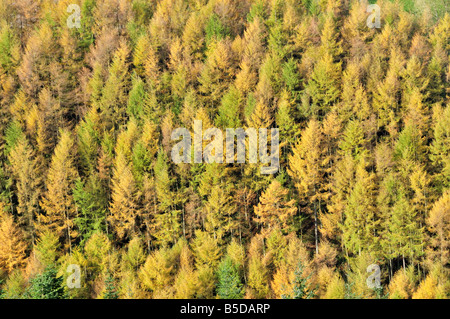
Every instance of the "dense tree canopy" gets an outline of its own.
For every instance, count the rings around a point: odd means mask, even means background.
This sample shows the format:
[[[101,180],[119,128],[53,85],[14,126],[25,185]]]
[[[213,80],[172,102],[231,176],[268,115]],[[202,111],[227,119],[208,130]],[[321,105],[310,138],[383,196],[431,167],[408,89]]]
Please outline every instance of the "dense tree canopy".
[[[379,0],[381,28],[368,27],[367,1],[351,0],[14,0],[0,0],[0,290],[5,298],[378,298],[450,298],[450,12],[446,0]],[[175,163],[172,159],[172,131],[182,126],[194,134],[195,121],[202,121],[203,134],[210,128],[280,129],[280,169],[274,174],[260,174],[261,161],[240,163]],[[381,267],[381,290],[367,288],[367,267],[374,263]],[[81,288],[66,287],[67,266],[80,265]],[[67,8],[70,3],[80,7],[79,25]],[[194,158],[194,148],[185,150]]]

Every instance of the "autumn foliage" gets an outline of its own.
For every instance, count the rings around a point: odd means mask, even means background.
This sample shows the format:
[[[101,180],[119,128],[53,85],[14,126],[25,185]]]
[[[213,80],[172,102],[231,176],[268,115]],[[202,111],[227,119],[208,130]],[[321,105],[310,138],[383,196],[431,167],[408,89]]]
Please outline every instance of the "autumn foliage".
[[[379,0],[381,28],[367,27],[367,1],[351,0],[16,0],[0,0],[0,291],[5,298],[35,296],[36,285],[48,281],[57,286],[58,296],[81,298],[446,298],[450,297],[450,12],[439,0]],[[210,164],[204,163],[176,164],[171,160],[172,131],[182,126],[193,132],[194,120],[201,120],[204,128],[280,128],[280,170],[269,176],[260,173],[260,163]],[[81,289],[65,287],[68,265],[81,265]],[[368,289],[366,268],[377,263],[381,270],[381,289]],[[80,7],[80,27],[68,26],[74,14],[66,11],[70,3]]]

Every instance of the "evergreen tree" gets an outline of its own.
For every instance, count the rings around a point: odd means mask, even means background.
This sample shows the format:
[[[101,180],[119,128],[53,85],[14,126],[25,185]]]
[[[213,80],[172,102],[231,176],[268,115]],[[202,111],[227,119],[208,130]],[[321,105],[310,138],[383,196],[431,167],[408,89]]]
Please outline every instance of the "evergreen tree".
[[[82,244],[96,231],[104,231],[106,227],[105,222],[106,216],[106,192],[102,187],[100,179],[95,175],[90,175],[85,183],[80,179],[76,179],[73,191],[73,197],[78,210],[78,216],[73,220],[78,229],[80,234]]]
[[[64,290],[63,282],[63,278],[57,276],[57,272],[55,268],[51,267],[47,267],[42,274],[38,274],[30,280],[30,285],[26,293],[27,297],[31,299],[64,299],[66,296]]]
[[[218,272],[218,279],[217,292],[218,296],[222,299],[241,299],[243,296],[243,289],[238,270],[236,266],[233,262],[230,257],[227,256],[219,265]]]
[[[113,277],[110,275],[108,275],[105,281],[105,290],[102,296],[104,300],[105,299],[118,299],[118,293],[116,290],[115,286],[115,282],[114,277]]]

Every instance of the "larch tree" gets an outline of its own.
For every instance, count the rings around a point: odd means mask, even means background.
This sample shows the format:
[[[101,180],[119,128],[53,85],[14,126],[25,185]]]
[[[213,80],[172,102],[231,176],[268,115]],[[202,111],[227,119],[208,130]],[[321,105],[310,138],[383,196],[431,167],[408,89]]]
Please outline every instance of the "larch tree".
[[[434,274],[430,272],[425,278],[419,285],[416,290],[412,295],[412,299],[445,299],[447,295],[445,285],[449,283],[444,282]]]
[[[368,152],[367,148],[368,141],[361,123],[361,121],[356,120],[352,120],[347,123],[344,131],[339,143],[339,148],[338,152],[342,156],[350,156],[355,162],[366,156]]]
[[[241,127],[241,110],[242,100],[241,96],[239,92],[235,87],[231,87],[228,92],[224,95],[222,99],[221,104],[218,110],[219,114],[216,118],[216,122],[219,127],[226,128],[236,128]]]
[[[389,284],[389,299],[407,299],[411,298],[412,293],[414,289],[414,283],[411,279],[411,274],[414,270],[414,267],[408,267],[406,272],[402,269],[397,270],[397,271],[394,275]]]
[[[136,183],[129,164],[128,164],[124,154],[119,152],[116,157],[112,181],[112,190],[110,214],[107,218],[118,237],[118,239],[122,239],[129,235],[135,234],[136,230],[136,226],[139,209],[136,202]]]
[[[179,217],[181,212],[177,206],[178,198],[175,196],[172,188],[174,183],[169,171],[167,156],[162,149],[160,149],[155,166],[155,186],[158,203],[158,211],[155,217],[155,225],[157,230],[154,235],[157,241],[161,245],[166,245],[175,241],[180,232],[181,228]]]
[[[197,293],[198,277],[198,273],[194,269],[193,260],[193,256],[191,251],[188,245],[183,245],[180,254],[180,267],[178,272],[175,278],[174,286],[175,290],[175,298],[182,298],[186,299],[195,297]]]
[[[216,275],[215,270],[219,263],[222,256],[222,250],[218,243],[218,240],[206,232],[199,230],[195,231],[195,236],[196,236],[191,245],[194,257],[194,261],[198,280],[198,298],[211,298],[215,287],[216,279]]]
[[[151,88],[155,89],[158,88],[161,80],[160,75],[161,72],[159,64],[159,56],[157,50],[151,46],[146,46],[146,57],[144,61],[143,60],[144,73],[147,85]]]
[[[263,58],[265,33],[264,26],[260,18],[256,16],[248,25],[244,32],[244,36],[243,40],[245,44],[245,47],[240,65],[240,69],[236,76],[235,85],[240,92],[244,94],[253,90],[256,86],[258,78],[257,73]]]
[[[61,246],[59,242],[59,238],[57,234],[48,230],[45,230],[39,234],[39,236],[34,247],[34,252],[39,262],[44,269],[48,266],[54,265],[60,255],[59,250]]]
[[[13,99],[15,91],[16,80],[13,74],[15,73],[20,61],[20,42],[17,36],[17,32],[11,28],[5,20],[1,20],[0,47],[3,53],[0,59],[0,93],[1,91],[0,103],[2,110],[0,113],[0,126],[3,128],[8,117],[7,106],[10,105]]]
[[[234,62],[234,58],[233,53],[230,47],[231,45],[229,38],[218,41],[212,41],[208,48],[206,64],[198,79],[200,83],[199,92],[202,94],[207,106],[211,106],[218,101],[229,85],[234,71],[232,67]]]
[[[99,150],[100,136],[100,132],[98,132],[98,127],[97,127],[99,119],[98,113],[92,107],[86,115],[83,121],[80,122],[76,130],[78,139],[78,151],[80,155],[81,165],[82,171],[86,172],[93,173],[96,167],[96,163]]]
[[[77,236],[77,232],[73,223],[76,212],[74,200],[72,195],[75,181],[78,176],[74,163],[74,141],[70,132],[63,130],[60,134],[60,138],[58,144],[52,157],[46,180],[46,188],[41,202],[41,206],[44,211],[38,216],[39,228],[43,230],[48,229],[54,231],[64,239],[65,247],[71,249],[72,243]]]
[[[401,258],[404,270],[406,267],[406,259],[411,263],[417,263],[419,257],[423,255],[423,247],[425,243],[424,231],[424,227],[421,227],[416,218],[417,212],[409,202],[404,189],[400,188],[398,193],[397,198],[392,210],[389,221],[389,232],[388,237],[393,247],[393,257]]]
[[[36,99],[40,88],[46,84],[50,78],[49,73],[49,67],[51,56],[54,54],[55,46],[52,29],[48,22],[41,25],[39,29],[35,30],[26,42],[25,53],[22,59],[22,62],[17,70],[17,75],[25,93],[30,97]]]
[[[414,88],[409,94],[404,95],[406,105],[404,118],[405,126],[409,125],[413,123],[415,124],[418,130],[422,135],[426,135],[429,128],[429,121],[430,117],[429,114],[429,110],[424,102],[424,95],[420,92],[418,88]]]
[[[299,195],[299,201],[305,211],[308,215],[312,215],[314,227],[313,228],[315,241],[316,253],[318,252],[319,236],[318,227],[319,229],[319,215],[323,210],[322,193],[324,189],[324,169],[327,159],[325,153],[324,155],[322,129],[320,123],[312,119],[302,133],[300,141],[294,146],[293,151],[288,160],[288,173],[292,178],[295,186]]]
[[[298,135],[299,125],[295,121],[295,115],[294,100],[288,92],[289,91],[283,91],[282,95],[278,103],[277,108],[277,112],[275,116],[276,124],[280,131],[280,141],[282,141],[280,146],[283,150],[280,154],[286,158],[281,159],[287,161],[287,155],[293,146],[295,139]]]
[[[132,62],[135,68],[136,72],[140,77],[144,77],[145,73],[145,63],[147,59],[150,55],[151,50],[147,49],[150,45],[150,41],[148,36],[145,32],[138,37],[138,38],[136,42],[136,45],[134,49]]]
[[[144,118],[146,114],[146,103],[149,98],[148,94],[145,89],[145,84],[143,80],[139,77],[134,77],[132,81],[132,87],[130,91],[128,96],[127,111],[127,115],[130,117],[134,117],[140,120]]]
[[[19,216],[19,222],[25,229],[28,238],[34,241],[35,231],[35,218],[39,209],[39,200],[41,183],[41,179],[38,174],[36,160],[34,156],[33,151],[26,139],[24,139],[19,141],[9,154],[9,159],[15,180],[15,184],[17,191],[17,196],[18,204],[16,209]]]
[[[450,187],[450,159],[448,155],[450,151],[450,107],[443,108],[438,104],[433,109],[433,117],[434,121],[433,130],[433,141],[430,147],[430,156],[433,166],[434,179],[437,181],[438,188],[446,188]]]
[[[289,226],[293,224],[293,218],[297,211],[294,198],[290,200],[287,199],[288,191],[275,179],[261,196],[259,200],[259,204],[254,208],[255,216],[255,222],[261,224],[263,227],[263,233],[270,232],[271,228],[278,227],[287,234],[293,229]]]
[[[340,60],[342,53],[343,55],[342,40],[339,40],[339,35],[336,31],[338,25],[336,21],[337,19],[332,14],[328,13],[325,18],[325,21],[323,25],[323,28],[321,32],[321,48],[320,46],[321,53],[325,53],[331,55],[335,61]]]
[[[258,129],[261,128],[270,128],[273,122],[273,117],[271,113],[270,108],[267,104],[262,101],[261,101],[256,104],[254,111],[251,114],[247,119],[247,127]]]
[[[210,194],[208,200],[205,204],[205,230],[214,235],[214,237],[221,241],[225,239],[225,237],[237,235],[237,225],[235,216],[236,212],[236,207],[233,202],[230,188],[220,184],[215,184],[210,190]]]
[[[256,204],[256,193],[248,187],[245,186],[237,191],[234,196],[234,201],[236,204],[237,213],[236,217],[237,225],[237,230],[240,239],[252,237],[251,236],[253,225],[251,215],[253,211],[254,204]]]
[[[272,290],[277,298],[290,299],[308,299],[314,296],[315,292],[315,276],[308,250],[302,241],[291,233],[285,241],[281,241],[273,246],[274,253],[279,255],[274,262],[275,270],[271,284]],[[272,245],[269,241],[268,248]]]
[[[333,63],[333,57],[329,53],[325,53],[320,58],[314,67],[312,74],[307,83],[305,90],[306,97],[311,101],[307,104],[302,106],[308,114],[316,116],[324,116],[333,104],[337,102],[340,96],[340,84],[339,79],[341,75],[341,62]]]
[[[374,104],[377,115],[378,123],[379,126],[383,126],[389,124],[394,124],[398,121],[399,103],[400,82],[399,78],[403,67],[404,61],[401,52],[397,49],[392,49],[391,53],[391,57],[389,61],[389,68],[383,82],[378,84],[374,93]]]
[[[4,270],[9,273],[15,268],[22,267],[25,263],[26,256],[26,252],[28,248],[25,242],[23,237],[22,230],[16,226],[13,216],[9,214],[3,213],[0,219],[0,268]]]
[[[429,247],[427,252],[430,258],[439,262],[443,265],[447,265],[450,261],[450,191],[446,191],[435,203],[426,220],[429,229],[432,235],[430,238],[431,243],[431,247]]]
[[[246,296],[250,298],[264,298],[268,296],[270,291],[269,280],[270,282],[270,271],[268,267],[269,262],[268,258],[264,253],[264,243],[263,239],[261,235],[256,235],[252,237],[249,247],[249,252],[247,282],[247,289]]]
[[[204,26],[206,22],[206,16],[204,13],[195,11],[191,13],[187,21],[182,35],[183,43],[185,47],[186,53],[196,58],[200,58],[202,55],[202,50],[205,44],[204,33]]]
[[[122,42],[116,51],[112,62],[109,69],[109,76],[104,85],[100,102],[101,116],[103,125],[106,130],[114,129],[116,125],[124,124],[126,116],[127,93],[131,84],[128,73],[129,63],[129,49],[126,43]]]
[[[348,254],[359,254],[363,251],[367,251],[375,256],[379,250],[377,246],[378,239],[377,229],[380,222],[376,210],[376,193],[375,174],[367,172],[365,162],[361,161],[357,167],[356,172],[356,179],[355,184],[349,195],[347,205],[344,214],[344,221],[342,227],[343,234],[342,243]]]
[[[65,111],[60,102],[47,86],[41,90],[38,96],[39,100],[36,110],[35,130],[36,129],[35,136],[37,147],[37,154],[42,165],[48,163],[50,156],[58,142],[58,134],[60,129],[66,129],[67,124],[64,118]],[[29,116],[33,116],[33,112],[30,112]]]
[[[344,119],[350,119],[355,117],[360,120],[368,118],[371,111],[366,91],[361,82],[361,73],[360,66],[355,63],[350,63],[343,73],[342,88],[342,103],[337,106],[337,111]]]

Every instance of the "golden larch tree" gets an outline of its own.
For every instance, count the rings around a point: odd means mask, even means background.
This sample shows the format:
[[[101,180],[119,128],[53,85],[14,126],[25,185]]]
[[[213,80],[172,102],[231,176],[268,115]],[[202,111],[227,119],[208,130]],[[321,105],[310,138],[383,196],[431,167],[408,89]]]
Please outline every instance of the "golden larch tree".
[[[272,227],[279,226],[284,232],[289,232],[289,226],[292,225],[292,217],[297,213],[297,208],[295,205],[295,200],[287,200],[288,190],[284,188],[277,180],[274,180],[260,198],[260,202],[254,209],[256,217],[255,221],[263,225],[264,231],[270,231]]]
[[[4,269],[9,273],[15,268],[23,266],[25,262],[27,246],[23,239],[22,230],[15,225],[14,219],[12,215],[4,213],[0,221],[0,269]]]
[[[64,237],[66,244],[66,248],[71,248],[72,242],[77,235],[74,225],[73,220],[76,214],[76,210],[72,194],[75,180],[79,176],[74,164],[74,155],[73,151],[74,141],[70,132],[62,129],[59,142],[55,149],[47,175],[46,188],[41,204],[44,211],[38,217],[39,226],[40,230],[48,229],[56,232],[60,237]]]

